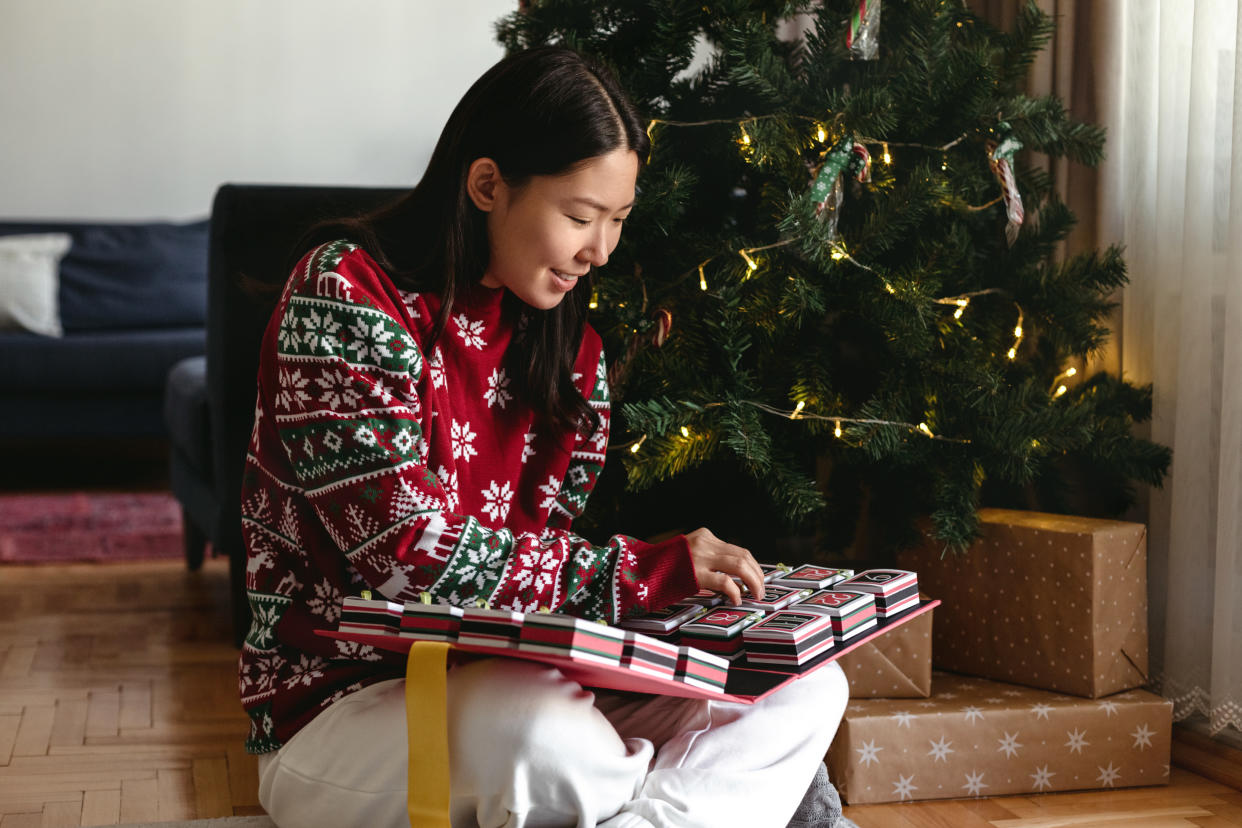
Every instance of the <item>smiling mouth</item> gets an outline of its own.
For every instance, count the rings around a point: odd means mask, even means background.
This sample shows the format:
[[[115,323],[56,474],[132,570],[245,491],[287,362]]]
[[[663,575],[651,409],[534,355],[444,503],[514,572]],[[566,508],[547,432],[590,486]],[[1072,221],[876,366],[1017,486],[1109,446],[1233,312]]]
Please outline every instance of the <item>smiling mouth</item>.
[[[553,269],[553,273],[559,278],[569,281],[575,280],[586,275],[586,273],[576,274],[570,274],[557,270]]]

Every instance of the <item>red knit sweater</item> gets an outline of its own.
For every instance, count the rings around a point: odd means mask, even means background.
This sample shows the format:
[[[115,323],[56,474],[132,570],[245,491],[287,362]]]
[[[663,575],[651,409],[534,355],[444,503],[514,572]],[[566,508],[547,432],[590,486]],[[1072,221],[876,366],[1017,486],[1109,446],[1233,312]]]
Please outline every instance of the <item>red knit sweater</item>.
[[[319,247],[304,258],[289,280],[262,343],[255,423],[243,481],[242,530],[248,548],[247,588],[254,619],[240,658],[240,695],[252,721],[248,751],[276,750],[320,711],[350,691],[402,674],[403,659],[371,648],[317,636],[314,630],[334,628],[343,596],[368,588],[398,602],[429,592],[436,600],[462,605],[483,598],[496,607],[531,609],[542,607],[609,622],[670,604],[697,590],[684,536],[653,546],[621,535],[598,547],[569,532],[570,523],[583,509],[604,462],[610,414],[601,339],[588,327],[575,364],[575,381],[603,422],[591,436],[537,426],[532,410],[515,398],[503,358],[514,331],[501,306],[503,289],[476,288],[461,300],[430,354],[424,347],[439,309],[438,296],[400,292],[364,250],[340,241]]]

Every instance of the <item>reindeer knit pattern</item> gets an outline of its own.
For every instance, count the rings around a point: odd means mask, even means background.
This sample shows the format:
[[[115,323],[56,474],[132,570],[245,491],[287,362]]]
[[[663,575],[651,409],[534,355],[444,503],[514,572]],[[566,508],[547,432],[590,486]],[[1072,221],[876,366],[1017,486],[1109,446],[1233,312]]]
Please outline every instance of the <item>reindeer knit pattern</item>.
[[[441,306],[436,295],[400,292],[364,249],[338,241],[307,253],[290,278],[263,339],[254,427],[243,479],[242,523],[248,554],[246,586],[254,618],[240,658],[240,695],[252,722],[246,750],[257,754],[277,749],[319,712],[349,692],[403,674],[404,658],[366,646],[318,636],[314,630],[335,628],[342,597],[369,588],[394,601],[413,600],[426,590],[435,600],[462,605],[482,599],[496,607],[531,610],[541,607],[607,622],[665,606],[697,591],[685,537],[651,545],[622,535],[596,546],[570,532],[603,466],[608,437],[609,397],[601,340],[588,326],[575,363],[574,381],[602,421],[594,434],[562,432],[541,424],[513,392],[503,359],[515,329],[502,308],[503,290],[476,286],[455,303],[452,317],[429,354],[424,347]]]

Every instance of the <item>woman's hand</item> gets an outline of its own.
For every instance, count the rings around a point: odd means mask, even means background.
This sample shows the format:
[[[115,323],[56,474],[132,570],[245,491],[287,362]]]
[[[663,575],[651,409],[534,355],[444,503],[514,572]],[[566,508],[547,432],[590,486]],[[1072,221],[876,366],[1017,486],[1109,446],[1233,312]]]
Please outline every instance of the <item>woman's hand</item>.
[[[685,535],[688,544],[696,578],[700,587],[722,593],[735,606],[741,602],[741,590],[731,576],[739,576],[752,595],[762,599],[764,592],[763,576],[760,567],[748,550],[722,541],[706,528],[700,528]]]

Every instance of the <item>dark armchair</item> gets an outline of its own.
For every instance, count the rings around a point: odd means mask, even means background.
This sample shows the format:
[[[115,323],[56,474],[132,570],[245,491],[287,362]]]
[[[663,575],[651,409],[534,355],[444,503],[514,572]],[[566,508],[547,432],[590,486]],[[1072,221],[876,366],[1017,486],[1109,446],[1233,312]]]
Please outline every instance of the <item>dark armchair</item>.
[[[246,554],[241,535],[240,506],[241,479],[253,421],[259,348],[271,306],[257,301],[242,288],[244,278],[274,285],[283,284],[292,247],[310,226],[323,219],[358,213],[396,199],[405,189],[225,184],[218,189],[212,207],[208,275],[208,300],[206,389],[211,451],[210,470],[208,491],[216,497],[215,510],[199,510],[215,516],[214,526],[202,527],[217,554],[228,555],[234,639],[240,645],[250,625],[250,612],[245,590]]]

